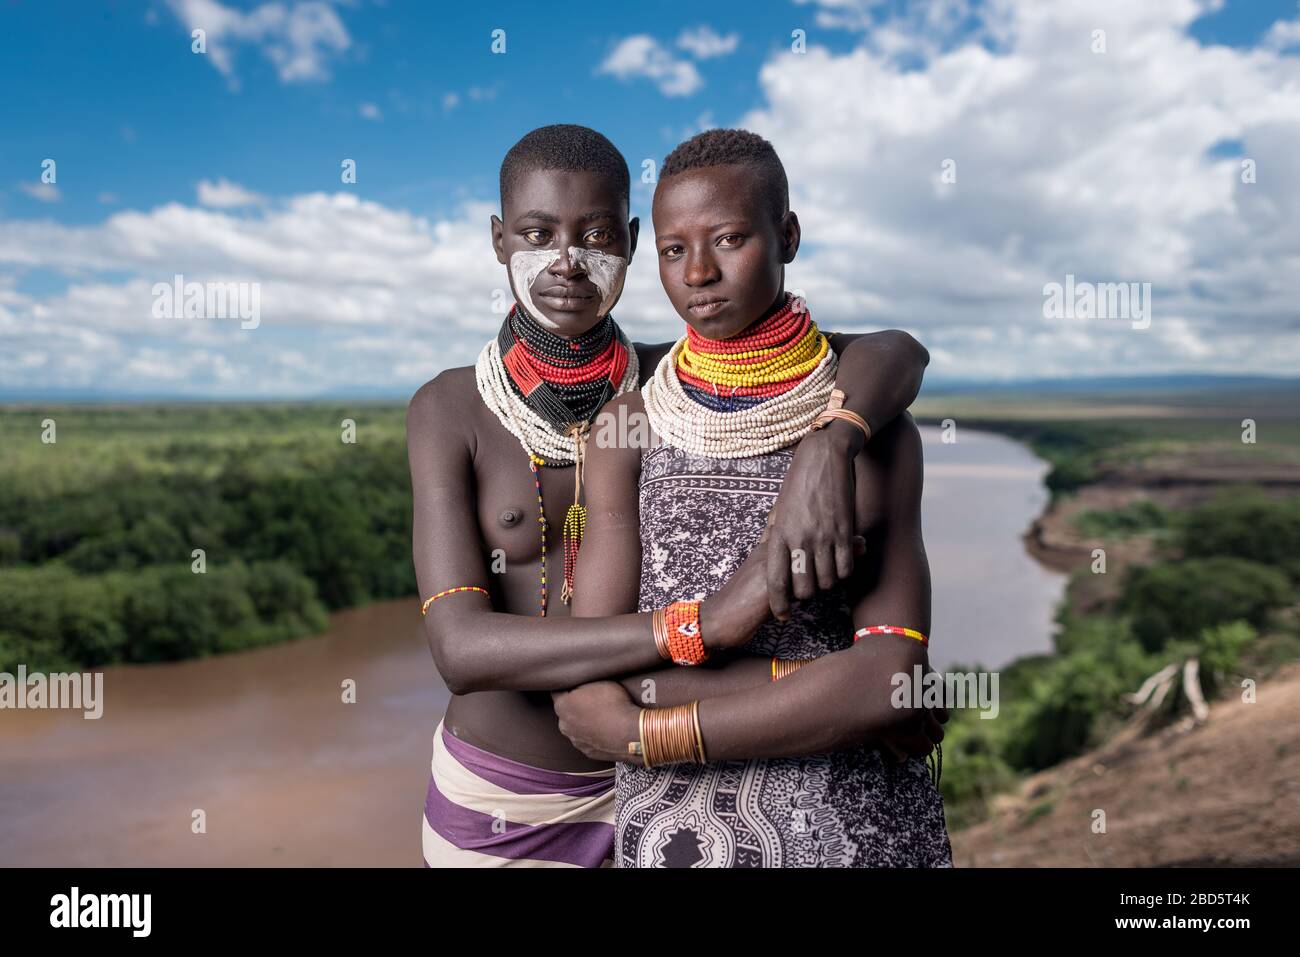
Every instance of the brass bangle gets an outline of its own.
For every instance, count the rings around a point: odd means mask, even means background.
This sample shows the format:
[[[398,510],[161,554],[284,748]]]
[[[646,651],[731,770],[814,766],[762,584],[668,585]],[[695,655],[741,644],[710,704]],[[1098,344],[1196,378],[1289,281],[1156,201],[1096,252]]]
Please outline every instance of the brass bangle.
[[[699,712],[700,702],[697,698],[693,703],[693,708],[692,713],[695,739],[697,748],[697,753],[698,763],[703,764],[707,763],[703,740]]]
[[[642,745],[646,768],[664,764],[694,762],[702,751],[702,735],[697,735],[695,711],[695,705],[684,705],[661,709],[642,709],[641,716]]]
[[[772,663],[772,680],[776,681],[786,677],[792,674],[809,661],[798,659],[781,659],[774,657]]]
[[[639,741],[640,751],[643,763],[647,769],[651,766],[649,760],[648,754],[645,743],[646,739],[645,720],[648,709],[642,707],[639,714]]]
[[[653,610],[651,622],[655,644],[658,654],[665,660],[671,661],[672,657],[669,649],[666,619],[666,607],[660,607]]]

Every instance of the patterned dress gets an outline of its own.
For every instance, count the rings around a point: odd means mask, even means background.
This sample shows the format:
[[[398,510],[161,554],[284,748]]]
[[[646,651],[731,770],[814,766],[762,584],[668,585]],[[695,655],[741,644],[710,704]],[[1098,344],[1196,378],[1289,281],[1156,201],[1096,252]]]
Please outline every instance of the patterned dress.
[[[700,867],[953,866],[942,801],[922,759],[887,765],[873,748],[862,747],[801,757],[661,766],[652,770],[621,762],[616,765],[616,865],[620,867]],[[676,600],[703,598],[720,589],[757,544],[794,453],[792,448],[749,458],[724,460],[699,456],[662,443],[643,451],[640,490],[642,565],[639,606],[643,612]],[[853,627],[848,593],[843,585],[794,605],[789,622],[767,621],[743,649],[765,657],[810,659],[851,646]]]

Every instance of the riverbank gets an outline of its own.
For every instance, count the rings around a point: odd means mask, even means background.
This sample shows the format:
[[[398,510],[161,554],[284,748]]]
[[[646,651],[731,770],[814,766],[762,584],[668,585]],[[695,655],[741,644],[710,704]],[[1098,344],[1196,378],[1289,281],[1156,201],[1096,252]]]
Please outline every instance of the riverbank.
[[[955,864],[973,867],[1079,867],[1300,866],[1300,694],[1300,667],[1292,664],[1260,684],[1258,702],[1250,704],[1231,698],[1211,703],[1208,721],[1193,729],[1166,728],[1150,736],[1128,727],[1098,749],[1026,778],[1018,787],[996,799],[990,820],[952,834]]]
[[[1161,580],[1176,588],[1185,574],[1245,608],[1252,586],[1232,576],[1294,573],[1300,554],[1294,533],[1300,493],[1300,425],[1295,404],[1261,402],[1256,395],[1246,405],[1224,396],[1219,403],[1173,401],[1096,407],[1081,422],[1079,399],[1068,410],[1005,397],[913,410],[920,422],[941,420],[1016,437],[1053,462],[1052,499],[1024,533],[1025,548],[1040,564],[1071,576],[1059,613],[1054,654],[1020,659],[1004,669],[1003,700],[1022,711],[995,731],[957,720],[944,750],[956,772],[944,788],[959,866],[1124,866],[1297,863],[1278,847],[1295,846],[1300,827],[1295,716],[1300,705],[1300,642],[1300,606],[1256,610],[1254,624],[1152,636],[1152,621],[1143,621],[1142,643],[1131,630],[1135,596]],[[1180,717],[1188,708],[1177,684],[1157,719],[1143,730],[1128,721],[1133,708],[1119,700],[1162,664],[1200,654],[1203,680],[1220,692],[1203,723]],[[1258,703],[1243,703],[1239,683],[1247,678],[1258,691]],[[1064,737],[1036,730],[1044,724],[1083,729]],[[1107,834],[1094,833],[1098,811],[1110,822]],[[1204,596],[1178,599],[1171,592],[1167,603],[1196,605]]]
[[[118,867],[122,866],[419,867],[421,821],[433,730],[449,701],[423,638],[417,600],[406,598],[334,613],[327,633],[256,650],[179,663],[115,666],[104,669],[104,715],[86,722],[79,711],[5,711],[0,726],[0,863],[6,866]],[[344,701],[344,682],[355,688],[355,702]],[[196,834],[196,813],[201,811],[203,831]]]
[[[418,600],[413,595],[331,613],[321,634],[179,662],[115,664],[94,668],[104,674],[104,717],[90,722],[71,711],[0,711],[0,860],[15,865],[112,866],[420,866],[418,818],[426,789],[431,735],[449,699],[424,641]],[[935,622],[948,639],[937,659],[970,650],[996,662],[1048,649],[1047,633],[1063,581],[1033,564],[1017,538],[1046,500],[1041,481],[1047,466],[1020,444],[1000,436],[967,432],[961,445],[942,445],[933,429],[922,429],[929,469],[924,510],[927,548],[942,585],[935,598]],[[194,576],[185,564],[183,580],[216,585],[212,572]],[[355,682],[356,704],[344,701],[344,682]],[[195,811],[202,811],[206,832],[193,832]],[[143,461],[165,460],[145,442]],[[177,440],[152,437],[154,449],[165,449]],[[970,608],[988,606],[979,621],[971,621]],[[31,608],[58,608],[47,601]]]

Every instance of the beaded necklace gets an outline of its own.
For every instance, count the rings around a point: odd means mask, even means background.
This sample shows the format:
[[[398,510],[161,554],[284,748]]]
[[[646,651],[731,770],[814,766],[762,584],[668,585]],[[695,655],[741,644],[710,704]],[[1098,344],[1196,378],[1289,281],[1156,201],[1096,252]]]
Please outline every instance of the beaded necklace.
[[[545,330],[516,304],[507,316],[497,337],[485,345],[476,362],[476,382],[483,401],[527,452],[537,491],[542,544],[541,561],[541,613],[545,617],[548,605],[546,521],[539,468],[575,466],[574,500],[566,514],[562,531],[564,579],[560,597],[566,604],[571,600],[573,571],[585,529],[586,510],[580,501],[585,445],[591,418],[610,398],[637,388],[639,369],[636,351],[609,314],[585,334],[569,341]]]
[[[642,391],[651,426],[668,444],[714,458],[738,458],[764,454],[793,444],[808,434],[817,415],[827,406],[837,367],[836,356],[804,307],[796,310],[794,297],[788,294],[781,308],[730,340],[707,340],[690,329],[662,360]]]
[[[615,394],[628,362],[628,350],[616,335],[617,326],[607,315],[590,330],[575,338],[566,340],[544,329],[517,305],[507,316],[498,335],[498,347],[508,372],[511,387],[532,409],[548,421],[556,431],[563,433],[576,423],[587,421]]]

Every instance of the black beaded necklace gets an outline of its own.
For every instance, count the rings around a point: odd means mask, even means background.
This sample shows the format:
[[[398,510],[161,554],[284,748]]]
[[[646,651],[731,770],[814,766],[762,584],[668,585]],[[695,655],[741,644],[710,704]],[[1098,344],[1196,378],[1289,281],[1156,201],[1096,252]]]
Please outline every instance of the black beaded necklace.
[[[517,304],[507,316],[498,334],[498,346],[507,370],[511,388],[535,412],[563,434],[574,425],[586,423],[617,391],[627,366],[627,351],[616,335],[616,327],[612,315],[606,315],[591,330],[571,339],[565,339],[543,328]]]

